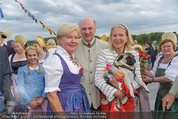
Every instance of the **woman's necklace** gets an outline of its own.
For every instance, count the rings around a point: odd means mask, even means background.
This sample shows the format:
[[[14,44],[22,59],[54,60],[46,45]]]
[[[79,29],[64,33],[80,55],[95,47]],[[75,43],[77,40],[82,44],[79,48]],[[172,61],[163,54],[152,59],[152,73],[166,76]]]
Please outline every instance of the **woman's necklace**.
[[[75,60],[74,61],[73,57],[70,57],[70,61],[75,65],[77,65],[78,68],[79,66]]]
[[[167,59],[169,60],[165,60],[165,56],[162,62],[164,64],[168,64],[175,55],[174,55],[169,58]]]

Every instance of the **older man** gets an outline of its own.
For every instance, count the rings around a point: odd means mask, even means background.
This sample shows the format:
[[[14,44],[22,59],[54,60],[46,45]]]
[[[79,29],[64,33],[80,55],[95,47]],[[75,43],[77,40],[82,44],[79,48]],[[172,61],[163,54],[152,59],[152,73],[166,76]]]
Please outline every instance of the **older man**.
[[[173,84],[173,85],[170,90],[168,94],[162,98],[162,105],[163,111],[168,110],[171,108],[175,108],[171,106],[173,105],[171,104],[173,104],[175,100],[178,100],[178,76],[177,76],[174,83]]]
[[[80,81],[83,86],[84,86],[89,102],[90,106],[92,111],[99,110],[100,110],[100,93],[98,89],[96,87],[94,83],[94,78],[96,67],[96,61],[98,54],[101,49],[107,48],[107,43],[98,39],[97,39],[94,37],[96,32],[96,23],[93,19],[89,18],[84,18],[86,19],[81,20],[79,24],[80,28],[81,36],[83,37],[79,40],[79,44],[78,47],[75,52],[76,59],[79,63],[84,69],[84,71],[83,76],[82,76]]]

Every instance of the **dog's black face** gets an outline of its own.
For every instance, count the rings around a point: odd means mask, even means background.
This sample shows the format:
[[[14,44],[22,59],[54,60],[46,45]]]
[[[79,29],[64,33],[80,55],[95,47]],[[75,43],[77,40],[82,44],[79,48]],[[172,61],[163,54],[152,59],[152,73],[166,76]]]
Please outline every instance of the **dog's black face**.
[[[129,54],[126,58],[126,64],[131,65],[129,66],[133,66],[136,62],[136,61],[133,55],[129,53]]]
[[[136,61],[133,55],[131,53],[126,53],[121,55],[117,60],[119,62],[120,60],[123,60],[125,63],[130,66],[133,66],[136,63]],[[124,60],[123,59],[124,59]]]

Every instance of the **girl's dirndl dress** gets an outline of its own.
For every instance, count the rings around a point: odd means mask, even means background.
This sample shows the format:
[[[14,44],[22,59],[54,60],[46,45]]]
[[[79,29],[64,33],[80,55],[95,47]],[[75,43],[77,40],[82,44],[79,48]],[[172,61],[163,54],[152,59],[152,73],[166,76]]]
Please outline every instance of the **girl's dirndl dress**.
[[[62,66],[63,66],[64,72],[62,76],[61,81],[59,85],[59,88],[62,90],[59,92],[57,92],[57,96],[58,96],[65,113],[68,112],[90,112],[90,108],[87,97],[85,91],[84,87],[80,84],[80,78],[82,74],[82,72],[78,73],[80,74],[75,74],[71,73],[66,63],[62,57],[58,54],[56,53],[53,55],[57,55],[60,58]],[[52,112],[52,110],[50,106],[50,104],[48,101],[48,106],[47,110],[48,112]]]

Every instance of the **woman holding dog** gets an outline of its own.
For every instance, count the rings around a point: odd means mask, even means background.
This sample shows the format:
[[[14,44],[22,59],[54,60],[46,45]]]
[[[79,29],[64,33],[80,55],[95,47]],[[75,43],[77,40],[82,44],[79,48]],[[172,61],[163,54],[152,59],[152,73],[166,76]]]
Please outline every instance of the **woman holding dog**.
[[[176,77],[178,74],[178,54],[176,54],[176,51],[177,37],[174,33],[170,32],[167,32],[162,35],[162,40],[160,44],[160,49],[162,53],[162,55],[157,58],[154,64],[154,66],[151,72],[147,71],[145,71],[143,77],[143,81],[149,83],[154,82],[158,82],[160,83],[160,87],[157,93],[157,95],[155,105],[155,111],[159,111],[159,113],[156,113],[157,118],[162,119],[163,116],[165,116],[163,112],[161,114],[161,110],[162,112],[164,108],[168,109],[166,108],[168,107],[162,107],[162,99],[165,95],[169,93],[174,94],[174,92],[170,92],[178,89],[172,89],[172,85],[175,81]],[[175,99],[174,103],[170,109],[169,110],[170,112],[174,111],[178,111],[178,99]],[[178,115],[173,115],[175,114],[171,113],[171,119]],[[178,95],[175,95],[175,97],[178,97]],[[174,88],[178,88],[176,87],[174,86]],[[169,100],[166,101],[169,102]]]
[[[118,89],[118,83],[115,77],[113,76],[109,79],[109,83],[113,85],[112,86],[108,84],[106,80],[103,76],[105,72],[106,66],[108,64],[114,64],[121,55],[125,53],[129,53],[133,54],[136,62],[134,66],[136,71],[132,72],[135,74],[135,78],[139,78],[139,80],[143,80],[141,78],[139,62],[139,54],[135,51],[133,49],[131,45],[133,41],[130,33],[129,30],[126,25],[120,24],[116,24],[118,25],[113,26],[111,30],[109,41],[108,40],[110,49],[104,49],[100,51],[96,64],[95,83],[96,86],[101,90],[102,94],[101,93],[101,98],[106,98],[110,103],[107,105],[100,104],[103,111],[114,111],[114,103],[113,99],[117,98],[120,99],[124,98],[124,96],[123,91]],[[134,99],[128,96],[128,99],[126,103],[122,105],[122,103],[119,108],[124,107],[125,110],[133,112],[134,111],[150,111],[149,101],[148,100],[148,96],[144,89],[135,81],[131,78],[133,87],[136,90],[137,94]]]

